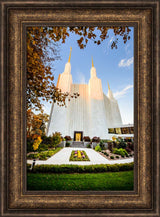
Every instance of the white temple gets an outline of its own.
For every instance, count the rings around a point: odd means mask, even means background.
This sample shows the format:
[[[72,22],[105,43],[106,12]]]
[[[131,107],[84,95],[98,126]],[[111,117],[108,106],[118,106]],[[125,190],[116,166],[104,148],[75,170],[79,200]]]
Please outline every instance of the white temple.
[[[55,132],[60,132],[64,136],[72,136],[70,137],[77,141],[81,141],[83,136],[89,136],[91,139],[95,136],[105,139],[109,138],[108,135],[108,127],[113,127],[118,125],[122,125],[122,120],[117,101],[114,97],[108,83],[108,92],[107,96],[103,93],[101,80],[96,75],[96,69],[93,63],[93,58],[92,61],[92,66],[90,72],[90,79],[88,84],[72,84],[71,65],[70,61],[71,57],[71,49],[70,52],[69,59],[65,66],[64,72],[60,75],[57,83],[57,87],[63,91],[61,92],[68,92],[72,94],[77,92],[81,95],[77,98],[71,98],[71,101],[66,100],[67,107],[63,106],[61,107],[56,104],[58,103],[53,103],[51,110],[47,133],[48,136]]]

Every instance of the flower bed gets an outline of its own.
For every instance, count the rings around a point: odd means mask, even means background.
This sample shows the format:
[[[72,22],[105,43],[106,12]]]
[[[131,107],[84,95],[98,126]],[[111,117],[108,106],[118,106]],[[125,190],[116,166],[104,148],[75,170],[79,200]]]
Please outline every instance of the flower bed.
[[[77,150],[73,151],[72,151],[69,161],[90,161],[85,151]]]

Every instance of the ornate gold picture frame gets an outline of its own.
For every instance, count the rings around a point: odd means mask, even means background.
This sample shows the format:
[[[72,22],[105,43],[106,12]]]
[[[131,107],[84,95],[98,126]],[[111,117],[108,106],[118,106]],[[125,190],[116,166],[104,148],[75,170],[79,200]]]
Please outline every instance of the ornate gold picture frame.
[[[159,216],[159,154],[159,46],[159,1],[79,1],[24,1],[5,1],[1,0],[1,58],[1,128],[1,216]],[[134,119],[134,134],[136,146],[135,155],[134,182],[134,191],[124,192],[99,191],[85,192],[41,191],[31,192],[26,190],[26,119],[25,96],[26,74],[25,76],[26,54],[26,50],[25,35],[27,26],[36,25],[81,25],[79,24],[96,25],[121,25],[134,26],[134,52]]]

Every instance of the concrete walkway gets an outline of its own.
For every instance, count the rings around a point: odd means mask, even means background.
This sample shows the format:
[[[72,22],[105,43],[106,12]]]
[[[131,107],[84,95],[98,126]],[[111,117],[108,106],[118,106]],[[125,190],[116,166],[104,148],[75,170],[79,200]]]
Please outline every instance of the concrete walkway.
[[[128,163],[135,161],[133,160],[135,159],[131,158],[116,160],[109,160],[104,157],[100,154],[94,150],[90,148],[74,148],[66,147],[68,148],[64,148],[54,155],[47,160],[43,161],[39,160],[36,161],[36,164],[52,164],[56,165],[65,164],[85,165],[101,164],[105,164]],[[91,161],[69,161],[69,160],[72,150],[84,150],[88,156],[90,160]],[[31,164],[34,161],[32,160],[27,160],[27,163]]]

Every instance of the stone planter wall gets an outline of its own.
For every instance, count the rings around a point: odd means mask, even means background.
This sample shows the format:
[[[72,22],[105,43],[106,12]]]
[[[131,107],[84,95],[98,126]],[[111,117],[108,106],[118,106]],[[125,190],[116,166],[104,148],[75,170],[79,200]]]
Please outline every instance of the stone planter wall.
[[[62,141],[58,146],[59,147],[65,147],[66,145],[66,141]]]
[[[68,147],[72,147],[72,145],[73,141],[66,141],[66,143],[70,143],[70,146]]]
[[[93,142],[92,143],[91,147],[94,149],[97,145],[99,143]]]
[[[108,143],[104,143],[106,149],[108,149]]]
[[[84,147],[87,148],[87,145],[91,143],[89,142],[84,142]],[[92,148],[92,145],[91,146]]]

